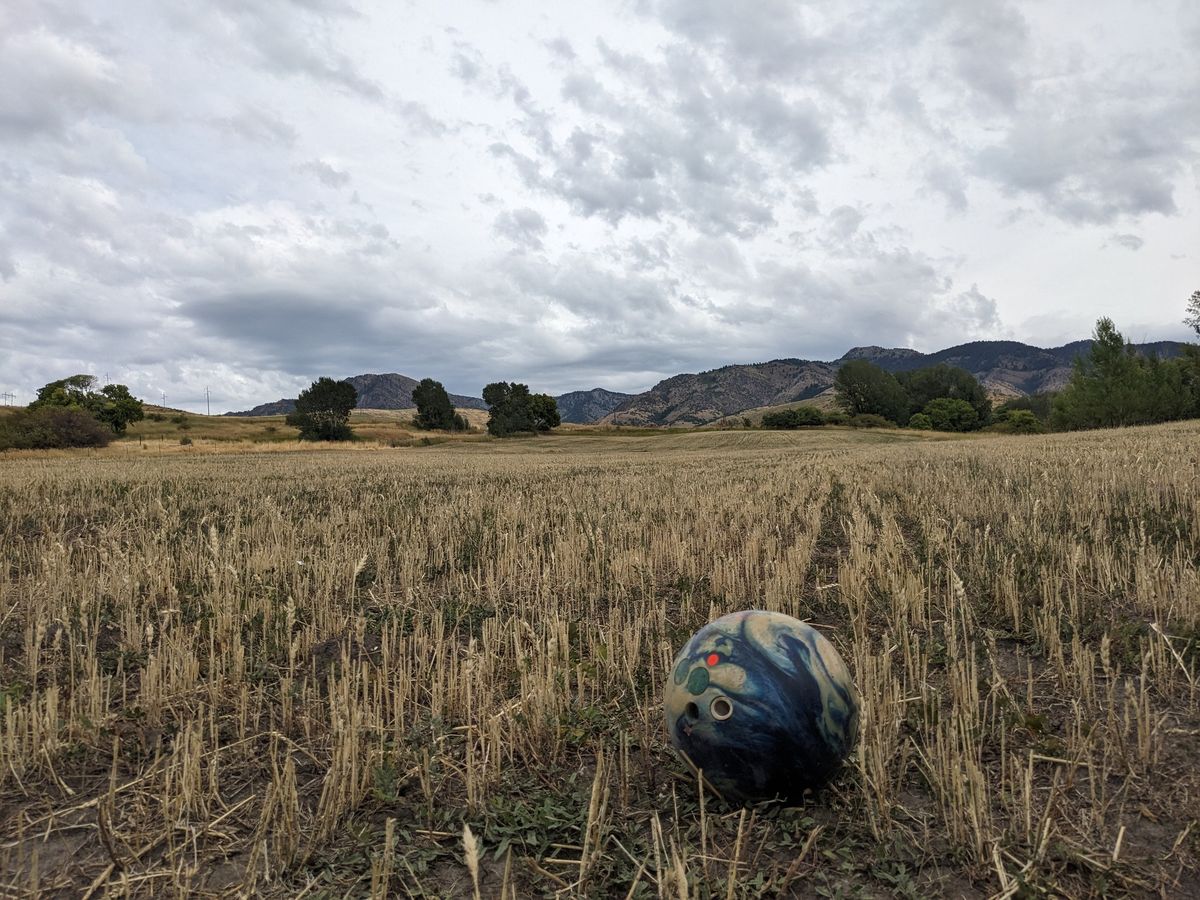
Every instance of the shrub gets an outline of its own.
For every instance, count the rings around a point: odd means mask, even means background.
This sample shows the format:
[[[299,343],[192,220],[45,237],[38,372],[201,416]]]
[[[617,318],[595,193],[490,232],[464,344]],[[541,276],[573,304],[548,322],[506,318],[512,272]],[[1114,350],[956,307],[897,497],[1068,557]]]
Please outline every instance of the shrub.
[[[925,406],[924,413],[929,419],[933,429],[941,431],[964,432],[977,429],[980,424],[978,413],[971,403],[964,400],[943,397],[931,401]]]
[[[20,410],[0,420],[0,450],[11,449],[43,449],[108,446],[113,437],[113,431],[83,409],[52,406],[44,406],[30,410]]]
[[[1041,434],[1046,432],[1046,427],[1032,411],[1024,409],[1012,409],[998,416],[995,424],[987,430],[1010,434]]]
[[[830,425],[847,425],[849,422],[849,416],[845,413],[837,410],[829,411],[824,413],[825,424]]]
[[[915,413],[910,418],[908,422],[908,428],[920,430],[931,430],[933,426],[930,417],[923,413]]]
[[[185,435],[179,438],[179,444],[183,446],[189,446],[193,444],[193,441],[191,437]]]
[[[818,426],[825,424],[825,419],[820,410],[810,406],[802,406],[794,408],[763,414],[762,425],[767,428],[789,429]]]
[[[896,428],[895,423],[890,420],[879,415],[867,413],[863,413],[851,417],[848,422],[851,427],[858,428]]]

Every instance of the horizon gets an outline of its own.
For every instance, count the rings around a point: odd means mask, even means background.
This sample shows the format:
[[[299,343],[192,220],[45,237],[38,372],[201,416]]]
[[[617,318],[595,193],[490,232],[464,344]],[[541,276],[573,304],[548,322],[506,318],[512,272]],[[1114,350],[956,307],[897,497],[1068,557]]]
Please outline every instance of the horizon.
[[[671,376],[772,359],[831,361],[855,345],[934,351],[973,340],[1014,340],[1047,349],[1083,339],[1107,315],[1132,343],[1190,339],[1182,321],[1200,244],[1200,64],[1200,7],[1164,0],[1132,8],[1115,0],[1094,5],[1082,26],[1071,3],[994,0],[972,5],[860,1],[830,10],[773,1],[738,10],[713,0],[613,0],[554,17],[536,2],[394,5],[350,0],[216,4],[202,11],[117,2],[104,13],[81,12],[66,0],[14,0],[0,15],[0,393],[25,404],[42,384],[83,371],[181,409],[229,411],[295,395],[317,376],[396,371],[418,378],[430,372],[453,393],[475,396],[489,380],[521,381],[554,395],[595,387],[636,394]]]
[[[598,385],[555,391],[541,391],[536,384],[529,387],[535,392],[545,392],[557,397],[573,393],[587,393],[597,389],[634,396],[651,391],[661,382],[674,377],[699,375],[730,368],[761,365],[779,362],[794,362],[832,364],[842,360],[855,351],[874,350],[885,352],[910,352],[928,357],[980,343],[1016,343],[1026,347],[1050,352],[1077,344],[1091,343],[1092,336],[1051,346],[1044,346],[1006,339],[978,339],[955,344],[932,351],[920,351],[913,348],[877,345],[858,345],[849,348],[836,358],[822,360],[788,356],[764,360],[724,362],[707,369],[673,373],[643,388],[630,391],[622,391]],[[194,407],[210,405],[213,398],[202,395],[198,403],[194,401],[189,406],[177,406],[170,403],[170,397],[162,402],[152,397],[141,397],[147,405],[197,414],[222,415],[245,412],[256,407],[296,399],[288,396],[251,403],[244,409],[220,409],[214,413],[205,413]],[[327,376],[342,380],[359,377],[379,377],[398,376],[412,378],[417,381],[426,376],[413,376],[403,372],[382,370],[377,372],[362,372]],[[476,391],[456,389],[444,384],[448,394],[481,399],[483,385]],[[1125,336],[1128,343],[1136,347],[1159,343],[1190,343],[1173,339],[1142,341],[1134,341]],[[12,398],[22,395],[6,393],[0,406],[24,405],[7,402]],[[101,385],[115,382],[90,373],[69,373],[76,374],[92,374]],[[35,387],[28,392],[31,399],[37,391]],[[301,390],[309,385],[301,385]]]

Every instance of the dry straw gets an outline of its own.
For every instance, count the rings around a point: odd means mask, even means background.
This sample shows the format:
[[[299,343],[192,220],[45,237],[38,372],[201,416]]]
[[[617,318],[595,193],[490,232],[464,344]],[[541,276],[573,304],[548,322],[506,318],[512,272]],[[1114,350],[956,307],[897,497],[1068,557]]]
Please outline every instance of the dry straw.
[[[741,432],[646,436],[600,435],[377,452],[54,456],[0,459],[0,892],[103,896],[564,896],[999,895],[1195,894],[1200,804],[1197,644],[1200,631],[1199,427],[1184,425],[1057,437],[934,442],[891,436]],[[820,624],[854,670],[864,703],[861,743],[832,789],[799,810],[737,809],[702,793],[663,735],[660,688],[675,649],[706,620],[747,605],[779,610]]]

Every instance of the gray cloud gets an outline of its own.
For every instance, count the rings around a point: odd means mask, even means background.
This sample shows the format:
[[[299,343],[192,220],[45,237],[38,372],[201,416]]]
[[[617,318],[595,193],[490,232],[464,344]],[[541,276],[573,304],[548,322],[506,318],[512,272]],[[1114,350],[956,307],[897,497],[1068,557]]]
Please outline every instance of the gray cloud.
[[[1178,116],[1187,114],[1181,106],[1156,102],[1128,102],[1118,99],[1111,113],[1102,109],[1038,110],[1018,119],[1001,142],[982,149],[977,158],[978,171],[1010,192],[1036,195],[1053,214],[1072,222],[1109,223],[1124,215],[1173,214],[1177,211],[1173,183],[1191,154]]]
[[[353,7],[342,3],[311,0],[299,4],[281,0],[265,0],[251,5],[235,0],[218,0],[226,21],[232,24],[244,47],[262,68],[281,76],[306,76],[314,81],[374,102],[384,101],[385,91],[379,82],[364,75],[349,54],[338,49],[330,37],[337,19],[355,15]]]
[[[330,163],[320,159],[307,162],[300,166],[301,170],[311,173],[324,185],[334,188],[342,187],[349,183],[350,179],[349,173],[338,169]]]
[[[945,163],[933,162],[924,168],[924,187],[942,198],[950,210],[960,213],[965,212],[968,206],[966,191],[966,181],[961,170]]]
[[[528,208],[504,211],[497,216],[493,225],[493,230],[496,234],[509,240],[520,247],[539,250],[543,248],[542,239],[548,233],[548,227],[543,217],[535,210]]]
[[[1115,243],[1128,249],[1134,251],[1140,250],[1144,245],[1144,240],[1136,235],[1128,233],[1112,234],[1111,240]]]
[[[247,108],[227,117],[214,120],[219,127],[248,141],[266,145],[293,146],[296,142],[298,135],[295,128],[269,111],[260,108],[252,109]]]
[[[711,0],[597,4],[581,20],[545,20],[537,7],[430,6],[419,21],[385,4],[369,9],[323,0],[220,1],[205,8],[119,1],[105,19],[60,0],[10,0],[0,20],[0,175],[0,384],[24,393],[72,371],[108,372],[147,396],[201,399],[206,383],[233,409],[293,393],[311,377],[375,370],[434,376],[463,394],[503,377],[557,391],[597,384],[634,391],[677,372],[786,356],[832,358],[863,342],[932,349],[969,339],[1011,336],[1049,343],[1085,336],[1097,314],[1124,316],[1122,286],[1154,280],[1164,297],[1139,304],[1139,337],[1185,337],[1174,300],[1192,291],[1194,146],[1200,134],[1200,83],[1189,38],[1200,32],[1200,15],[1150,1],[1145,12],[1097,7],[1084,44],[1068,16],[1024,0],[948,3],[943,0],[855,0],[817,12],[779,0],[742,6]]]

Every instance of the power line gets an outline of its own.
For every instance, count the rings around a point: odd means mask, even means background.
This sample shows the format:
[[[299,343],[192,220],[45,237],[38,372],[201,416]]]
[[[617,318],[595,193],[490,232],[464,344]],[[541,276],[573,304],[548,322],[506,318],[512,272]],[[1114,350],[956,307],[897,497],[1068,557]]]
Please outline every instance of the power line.
[[[15,404],[16,397],[15,393],[9,392],[0,392],[0,397],[3,401],[3,405],[10,406]]]

